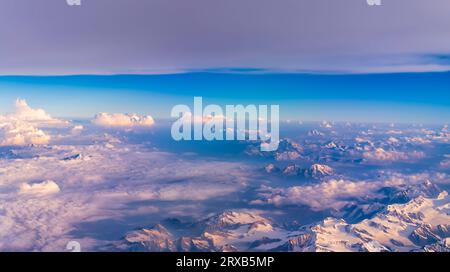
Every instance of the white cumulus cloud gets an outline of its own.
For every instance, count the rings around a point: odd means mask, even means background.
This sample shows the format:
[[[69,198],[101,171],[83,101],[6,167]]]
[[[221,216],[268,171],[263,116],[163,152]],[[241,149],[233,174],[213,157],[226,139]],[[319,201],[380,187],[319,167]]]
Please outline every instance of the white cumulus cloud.
[[[38,144],[46,144],[50,141],[50,136],[40,129],[33,126],[26,122],[20,121],[14,121],[10,122],[6,122],[0,123],[0,146],[15,145]]]
[[[17,99],[15,103],[15,110],[12,114],[0,115],[0,145],[4,146],[7,145],[16,145],[39,144],[47,144],[52,137],[38,127],[49,127],[65,125],[68,122],[53,118],[42,109],[34,109],[28,106],[27,102],[22,99]]]
[[[59,192],[60,190],[59,186],[53,181],[51,180],[47,180],[40,183],[29,184],[27,183],[22,183],[19,188],[19,194],[31,195],[36,196],[42,196],[54,194]]]
[[[17,99],[15,103],[16,112],[14,114],[15,117],[21,120],[28,121],[46,121],[53,120],[53,118],[42,109],[33,109],[29,107],[25,99]]]
[[[26,100],[18,98],[15,102],[15,111],[10,114],[0,116],[0,121],[21,121],[31,123],[35,126],[42,127],[50,127],[64,125],[69,122],[61,120],[52,117],[44,110],[39,108],[35,109],[31,108],[26,101]]]
[[[155,123],[153,117],[148,115],[146,116],[142,115],[132,114],[112,113],[114,114],[106,113],[98,113],[92,122],[96,125],[107,127],[149,127]]]

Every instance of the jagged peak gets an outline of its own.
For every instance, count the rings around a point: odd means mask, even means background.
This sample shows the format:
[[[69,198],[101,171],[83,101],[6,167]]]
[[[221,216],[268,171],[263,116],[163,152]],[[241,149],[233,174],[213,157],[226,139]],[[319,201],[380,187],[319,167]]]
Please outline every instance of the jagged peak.
[[[442,200],[448,197],[448,193],[447,191],[443,191],[438,195],[437,199],[440,200]]]
[[[207,219],[208,224],[219,225],[234,225],[239,224],[243,225],[252,224],[258,222],[270,223],[270,221],[254,212],[249,211],[245,210],[230,210],[221,213],[217,215],[211,217]]]

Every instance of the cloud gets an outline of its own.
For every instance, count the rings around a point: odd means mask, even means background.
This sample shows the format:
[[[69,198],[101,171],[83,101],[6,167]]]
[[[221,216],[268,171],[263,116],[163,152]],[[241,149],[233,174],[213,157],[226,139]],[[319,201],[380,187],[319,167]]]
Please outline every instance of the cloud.
[[[47,197],[38,197],[31,195],[22,195],[18,197],[10,198],[5,201],[0,201],[0,242],[0,250],[5,251],[63,251],[68,241],[72,240],[66,235],[74,229],[72,223],[77,220],[85,220],[90,215],[91,205],[82,205],[86,202],[81,195],[72,200],[59,198],[60,194],[47,195]],[[79,241],[85,246],[84,240],[80,237]]]
[[[145,116],[142,115],[132,114],[112,113],[114,114],[106,113],[98,113],[92,122],[96,125],[106,127],[122,127],[126,128],[133,127],[150,127],[155,123],[153,118],[149,115]]]
[[[427,144],[431,143],[431,141],[425,138],[421,137],[408,137],[404,139],[409,143],[418,144]]]
[[[67,125],[68,122],[53,118],[42,109],[34,109],[28,106],[26,101],[18,98],[15,103],[15,112],[4,115],[0,115],[0,146],[11,145],[44,144],[47,144],[52,137],[37,127],[58,127]]]
[[[444,159],[444,160],[440,162],[440,166],[443,168],[448,169],[450,168],[450,155],[445,155],[446,159]]]
[[[29,124],[25,122],[19,121],[14,121],[7,123],[0,123],[0,146],[16,145],[39,144],[47,144],[50,140],[50,136],[40,129],[38,129]]]
[[[398,139],[394,137],[390,137],[387,141],[389,143],[393,145],[395,145],[400,143],[400,139],[399,141]]]
[[[180,119],[187,122],[198,123],[218,122],[221,122],[234,121],[234,119],[230,118],[222,114],[214,115],[194,115],[190,112],[182,112],[181,115]]]
[[[60,190],[59,186],[53,181],[49,180],[40,183],[36,183],[32,184],[24,183],[21,184],[19,190],[19,194],[38,196],[42,196],[54,194],[59,192]]]
[[[177,213],[190,216],[202,214],[206,201],[211,201],[244,190],[251,177],[251,168],[236,162],[225,162],[199,158],[194,160],[192,155],[185,156],[174,153],[159,152],[126,142],[126,138],[119,140],[100,131],[101,138],[98,134],[89,134],[90,127],[86,125],[86,141],[71,145],[37,146],[13,149],[22,159],[0,159],[0,243],[0,250],[44,250],[59,251],[64,250],[66,241],[75,240],[82,242],[83,250],[93,250],[96,243],[105,243],[96,238],[98,228],[97,221],[111,220],[111,230],[117,231],[124,227],[143,225],[141,218],[146,218],[157,211],[164,216]],[[90,222],[93,229],[89,229],[87,234],[71,233],[86,222]],[[90,160],[82,159],[67,163],[66,158],[78,154]],[[155,209],[149,206],[149,200],[153,203],[166,202]],[[109,239],[120,239],[107,231],[103,236]],[[126,226],[121,226],[123,218],[127,219]],[[112,149],[104,143],[115,143]],[[88,242],[83,240],[85,237],[94,239]],[[96,128],[92,133],[100,133]]]
[[[0,115],[0,121],[6,122],[9,121],[19,121],[26,122],[38,127],[51,127],[65,125],[69,123],[66,121],[60,120],[52,117],[42,109],[38,108],[39,109],[34,109],[29,106],[27,102],[23,99],[17,98],[15,102],[15,110],[13,113],[5,115]]]
[[[434,184],[448,184],[449,180],[447,175],[443,173],[430,173],[426,172],[409,175],[405,175],[397,172],[388,172],[384,173],[380,172],[380,178],[375,180],[367,180],[355,181],[343,179],[331,179],[318,184],[297,186],[293,186],[285,188],[274,188],[263,185],[259,190],[259,198],[250,203],[257,205],[266,204],[272,204],[276,206],[295,205],[306,205],[317,211],[328,209],[339,209],[349,204],[355,203],[360,199],[366,199],[375,198],[380,196],[378,190],[385,187],[396,188],[410,188],[407,186],[417,186],[422,184],[431,180]]]
[[[367,160],[372,161],[404,161],[424,158],[425,156],[424,152],[420,151],[403,152],[392,150],[394,151],[387,151],[382,148],[377,148],[373,151],[371,151],[363,153],[363,157]]]
[[[283,189],[263,188],[261,194],[267,203],[279,206],[294,204],[301,204],[309,206],[315,210],[320,210],[330,208],[339,208],[350,202],[344,199],[349,198],[362,197],[380,187],[380,183],[376,182],[353,181],[332,179],[318,184],[303,186],[294,186]]]
[[[21,120],[28,121],[46,121],[53,120],[53,118],[42,109],[34,109],[30,108],[25,100],[21,99],[18,98],[15,103],[16,112],[15,112],[14,116],[19,119]]]
[[[76,125],[71,129],[71,133],[77,135],[81,133],[81,131],[85,128],[81,125]]]

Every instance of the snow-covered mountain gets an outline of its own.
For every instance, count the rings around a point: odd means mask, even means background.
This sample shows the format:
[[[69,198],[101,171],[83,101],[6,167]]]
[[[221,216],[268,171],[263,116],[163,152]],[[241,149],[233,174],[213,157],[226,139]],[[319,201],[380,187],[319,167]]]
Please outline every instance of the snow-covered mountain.
[[[449,250],[447,237],[450,237],[450,214],[449,197],[447,192],[442,192],[437,198],[431,199],[420,196],[405,204],[396,204],[390,205],[371,219],[367,219],[357,224],[348,224],[342,219],[328,218],[315,225],[303,227],[303,233],[290,239],[279,250],[300,251],[391,251]]]
[[[281,139],[277,150],[272,152],[261,152],[259,145],[249,145],[246,150],[245,153],[248,155],[262,157],[267,157],[275,159],[277,161],[287,161],[300,159],[302,157],[303,147],[299,144],[290,139]]]
[[[269,164],[265,166],[264,170],[268,173],[276,173],[281,171],[280,168],[279,168],[273,164]]]
[[[279,244],[286,238],[287,231],[274,226],[270,220],[261,216],[255,211],[237,210],[235,211],[227,211],[213,216],[190,225],[193,230],[200,227],[202,232],[197,236],[177,236],[175,230],[173,234],[166,228],[160,224],[158,224],[151,228],[147,228],[131,232],[126,235],[123,242],[116,246],[117,248],[135,251],[226,251],[249,250],[267,250],[266,245]]]
[[[171,232],[159,223],[153,227],[130,232],[118,247],[122,249],[152,251],[340,251],[450,251],[450,196],[444,191],[435,198],[427,198],[419,196],[404,204],[395,204],[389,205],[370,219],[354,224],[347,223],[344,219],[327,218],[317,223],[301,227],[295,230],[289,230],[275,224],[270,219],[263,217],[259,211],[245,210],[226,211],[195,223],[190,226],[201,226],[201,233],[196,236],[177,236],[175,231]]]
[[[281,172],[282,175],[287,176],[303,176],[309,178],[317,179],[321,179],[327,176],[334,175],[334,170],[330,167],[326,165],[320,164],[314,164],[307,168],[303,168],[295,164],[288,165],[281,170],[281,169],[273,164],[268,164],[265,168],[266,173],[277,173]]]
[[[406,203],[417,197],[422,196],[428,198],[435,198],[442,192],[439,187],[427,180],[419,184],[395,187],[385,187],[378,190],[379,198],[360,199],[360,203],[355,203],[349,204],[334,213],[333,216],[344,219],[348,222],[358,222],[364,219],[370,218],[384,209],[386,205],[391,204]]]
[[[314,137],[315,136],[324,136],[324,133],[321,132],[316,129],[312,129],[314,130],[310,130],[308,133],[308,136]]]
[[[326,165],[318,164],[313,164],[309,169],[305,169],[304,174],[305,176],[310,177],[317,179],[319,179],[326,176],[332,175],[334,172],[332,168]]]

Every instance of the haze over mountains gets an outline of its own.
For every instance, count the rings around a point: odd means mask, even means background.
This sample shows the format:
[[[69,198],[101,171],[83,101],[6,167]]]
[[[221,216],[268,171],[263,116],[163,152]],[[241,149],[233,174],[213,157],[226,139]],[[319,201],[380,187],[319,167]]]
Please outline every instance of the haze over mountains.
[[[449,251],[450,200],[447,193],[449,189],[450,133],[446,125],[341,123],[281,123],[282,140],[277,151],[261,152],[257,141],[212,142],[175,142],[170,139],[170,123],[139,114],[104,113],[86,121],[57,119],[19,99],[16,104],[17,112],[0,116],[0,251],[64,251],[68,241],[79,241],[84,251]]]

